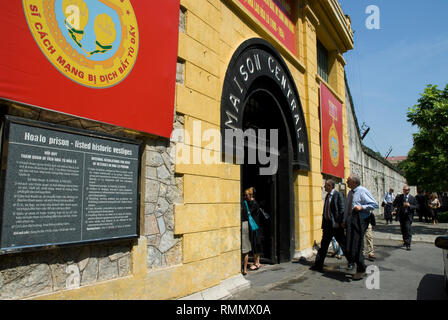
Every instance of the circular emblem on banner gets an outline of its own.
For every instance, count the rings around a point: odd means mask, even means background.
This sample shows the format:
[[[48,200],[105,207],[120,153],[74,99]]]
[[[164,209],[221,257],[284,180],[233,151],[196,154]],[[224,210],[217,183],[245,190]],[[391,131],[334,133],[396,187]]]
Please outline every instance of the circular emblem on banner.
[[[58,70],[70,79],[80,84],[94,88],[104,88],[113,86],[119,83],[129,75],[136,62],[139,44],[139,35],[136,16],[129,0],[23,0],[24,11],[29,27],[34,38],[43,53]]]
[[[332,123],[332,124],[329,131],[329,151],[332,164],[336,167],[338,166],[339,162],[339,141],[337,132],[334,123]]]

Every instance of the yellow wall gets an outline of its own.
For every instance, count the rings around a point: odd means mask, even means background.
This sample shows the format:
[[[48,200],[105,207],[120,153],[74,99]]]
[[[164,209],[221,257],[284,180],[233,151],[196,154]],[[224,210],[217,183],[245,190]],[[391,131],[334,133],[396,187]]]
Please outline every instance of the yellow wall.
[[[298,18],[296,27],[297,43],[297,56],[293,55],[281,44],[237,1],[210,1],[182,0],[181,4],[186,10],[186,32],[180,35],[179,50],[179,57],[185,61],[185,84],[177,84],[177,112],[185,115],[185,128],[192,135],[192,122],[200,120],[202,129],[213,128],[219,129],[221,91],[226,71],[233,53],[243,41],[255,37],[265,38],[273,44],[283,56],[294,78],[302,103],[308,131],[311,168],[309,172],[295,172],[294,177],[296,252],[311,247],[315,241],[319,242],[321,237],[322,186],[320,134],[319,95],[320,79],[317,75],[317,36],[328,47],[339,45],[332,38],[334,33],[330,19],[326,17],[324,8],[306,6],[306,9],[298,10]],[[219,255],[219,251],[204,248],[205,252],[200,252],[203,243],[215,237],[215,245],[222,250],[224,238],[217,236],[223,234],[231,239],[226,246],[227,252],[239,256],[240,245],[239,238],[239,207],[240,195],[239,166],[225,164],[212,166],[190,165],[178,165],[175,171],[184,175],[184,205],[176,207],[176,233],[184,236],[184,251],[190,259],[210,259],[215,255]],[[344,69],[343,48],[332,48],[330,56],[331,65],[329,87],[340,101],[345,105]],[[235,224],[218,226],[224,207]],[[214,223],[207,227],[200,217],[205,216],[204,210],[208,211],[206,216]],[[236,273],[239,273],[240,259],[230,261]],[[349,171],[348,151],[346,147],[344,155],[347,175]],[[344,112],[344,145],[348,146],[347,131]],[[221,172],[231,170],[234,174],[223,178]],[[184,219],[186,210],[191,211],[189,218]],[[321,22],[320,15],[325,15]],[[193,143],[197,147],[205,147]],[[191,253],[190,249],[198,252]]]
[[[324,8],[305,5],[307,1],[299,1],[304,7],[298,11],[298,18],[296,26],[297,44],[297,57],[293,55],[282,45],[236,0],[181,0],[181,6],[186,9],[186,31],[180,32],[178,57],[185,62],[184,83],[176,85],[176,112],[184,116],[184,126],[192,138],[195,121],[200,121],[201,132],[210,129],[220,129],[220,102],[225,74],[233,53],[243,41],[256,37],[263,38],[272,43],[283,56],[296,83],[302,104],[308,131],[310,161],[311,167],[309,172],[302,171],[294,172],[295,222],[296,251],[307,249],[321,239],[322,187],[319,106],[319,88],[321,79],[317,75],[316,39],[318,32],[326,46],[334,34],[331,19],[326,18]],[[146,267],[146,239],[142,237],[134,246],[132,253],[132,276],[40,297],[44,299],[166,299],[179,298],[219,284],[222,280],[240,274],[240,166],[222,163],[209,165],[201,164],[176,164],[175,173],[183,177],[183,204],[175,205],[175,235],[182,238],[182,264],[150,272]],[[335,49],[330,58],[332,65],[330,77],[330,89],[344,104],[344,136],[346,176],[349,171],[347,128],[346,124],[343,61],[341,54],[347,49],[337,47],[338,41],[334,41]],[[189,145],[192,158],[194,152],[219,152],[220,144],[216,146],[192,139],[176,145],[178,150]]]

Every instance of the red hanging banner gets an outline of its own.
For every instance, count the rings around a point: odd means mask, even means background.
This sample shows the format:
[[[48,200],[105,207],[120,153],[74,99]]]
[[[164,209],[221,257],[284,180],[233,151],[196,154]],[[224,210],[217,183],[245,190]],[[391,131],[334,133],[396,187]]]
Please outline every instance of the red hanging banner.
[[[135,0],[15,0],[3,2],[0,17],[0,36],[2,40],[2,49],[0,53],[0,98],[43,108],[166,137],[171,135],[173,118],[179,18],[179,0],[151,1]]]
[[[344,163],[343,134],[342,111],[342,105],[324,84],[321,83],[320,91],[321,111],[321,139],[322,143],[321,147],[322,159],[322,173],[328,174],[340,178],[344,178]]]
[[[292,18],[293,1],[289,0],[239,0],[240,3],[250,11],[252,15],[266,27],[277,39],[281,43],[295,55],[296,55],[296,42],[295,25]]]

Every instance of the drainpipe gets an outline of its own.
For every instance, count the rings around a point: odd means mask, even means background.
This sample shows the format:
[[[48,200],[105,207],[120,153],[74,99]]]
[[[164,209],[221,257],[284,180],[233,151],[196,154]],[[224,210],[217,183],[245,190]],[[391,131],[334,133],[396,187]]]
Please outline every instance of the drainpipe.
[[[361,164],[362,162],[361,169],[361,180],[363,185],[366,185],[366,181],[364,180],[365,174],[365,163],[364,158],[365,160],[365,155],[364,151],[362,147],[362,142],[361,145]]]

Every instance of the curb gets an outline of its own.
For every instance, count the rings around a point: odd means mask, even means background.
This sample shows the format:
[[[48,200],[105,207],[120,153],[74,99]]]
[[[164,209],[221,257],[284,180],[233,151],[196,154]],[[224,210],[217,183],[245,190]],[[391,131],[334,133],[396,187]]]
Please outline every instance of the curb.
[[[250,281],[246,280],[241,274],[225,280],[224,280],[218,285],[179,299],[177,300],[224,300],[228,299],[233,296],[233,295],[250,287],[251,285]]]
[[[388,233],[377,232],[373,231],[373,238],[376,239],[389,240],[393,240],[402,241],[403,239],[401,235],[397,235]],[[434,243],[437,236],[427,235],[412,235],[412,242]]]

